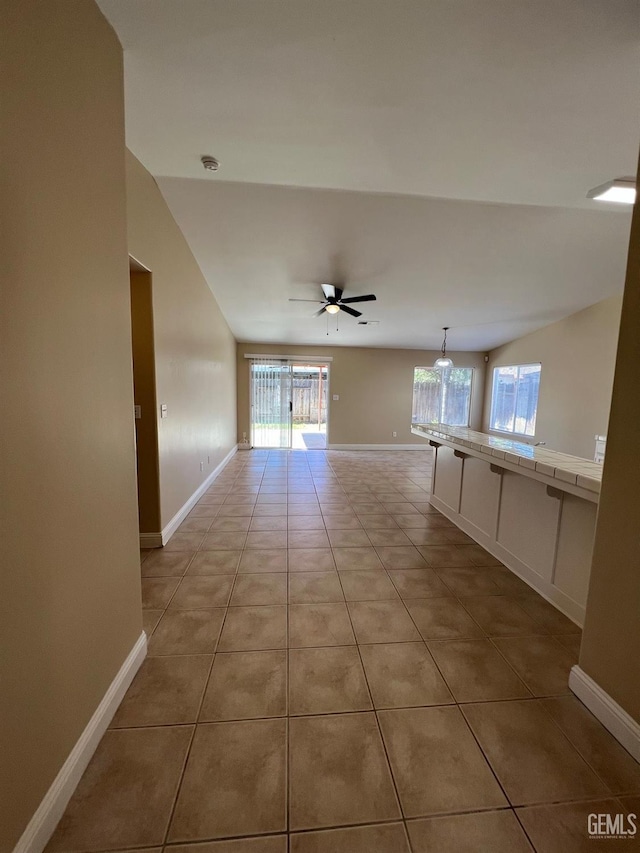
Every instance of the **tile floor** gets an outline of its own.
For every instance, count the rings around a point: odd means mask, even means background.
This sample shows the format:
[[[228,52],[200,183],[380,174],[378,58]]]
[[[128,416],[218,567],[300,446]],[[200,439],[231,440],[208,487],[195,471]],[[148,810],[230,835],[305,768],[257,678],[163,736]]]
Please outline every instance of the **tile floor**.
[[[427,853],[630,850],[634,842],[589,840],[586,814],[638,809],[640,767],[567,689],[568,671],[579,655],[578,628],[429,506],[430,453],[250,451],[235,456],[164,549],[142,554],[144,623],[150,652],[104,737],[48,847],[49,853],[129,850],[184,853]]]

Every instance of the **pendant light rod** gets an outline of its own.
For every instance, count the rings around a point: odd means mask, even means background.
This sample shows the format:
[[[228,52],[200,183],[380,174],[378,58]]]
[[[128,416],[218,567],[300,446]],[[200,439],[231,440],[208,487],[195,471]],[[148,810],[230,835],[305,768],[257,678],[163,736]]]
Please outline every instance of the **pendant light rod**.
[[[438,369],[449,369],[453,367],[453,361],[446,354],[447,333],[450,327],[442,327],[444,335],[441,351],[441,355],[435,360],[434,367]]]

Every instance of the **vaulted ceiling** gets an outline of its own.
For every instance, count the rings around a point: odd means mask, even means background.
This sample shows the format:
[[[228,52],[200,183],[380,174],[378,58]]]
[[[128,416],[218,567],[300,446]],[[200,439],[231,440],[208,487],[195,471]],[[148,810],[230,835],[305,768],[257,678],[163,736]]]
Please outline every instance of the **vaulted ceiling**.
[[[364,313],[381,325],[360,327],[350,318],[341,318],[340,332],[331,334],[332,345],[434,346],[442,324],[458,328],[461,348],[487,349],[619,291],[623,282],[630,213],[586,200],[587,189],[612,178],[634,174],[638,148],[639,26],[636,0],[286,0],[98,0],[124,45],[127,143],[137,157],[154,174],[237,338],[302,343],[327,343],[325,318],[313,319],[307,305],[287,302],[289,296],[314,296],[319,281],[343,279],[353,295],[373,291],[379,298]],[[200,155],[212,154],[222,162],[218,174],[204,173]]]

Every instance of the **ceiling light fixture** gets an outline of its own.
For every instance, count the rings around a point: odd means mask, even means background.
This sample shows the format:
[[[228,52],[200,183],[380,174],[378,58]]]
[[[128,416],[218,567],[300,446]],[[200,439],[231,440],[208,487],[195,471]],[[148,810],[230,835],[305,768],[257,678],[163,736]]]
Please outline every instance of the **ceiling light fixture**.
[[[444,337],[441,349],[441,355],[434,361],[434,368],[439,369],[448,369],[453,367],[453,360],[446,355],[446,350],[447,332],[450,327],[443,327]]]
[[[333,314],[337,314],[340,310],[340,306],[336,304],[328,304],[325,309],[327,313]]]
[[[634,204],[636,199],[636,184],[634,179],[630,178],[620,178],[605,183],[591,190],[587,194],[587,198],[599,201],[609,202],[623,204]]]

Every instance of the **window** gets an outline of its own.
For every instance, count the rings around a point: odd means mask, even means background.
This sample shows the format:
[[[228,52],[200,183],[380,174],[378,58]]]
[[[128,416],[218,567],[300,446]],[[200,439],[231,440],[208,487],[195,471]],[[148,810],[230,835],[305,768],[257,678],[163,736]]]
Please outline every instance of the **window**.
[[[441,423],[451,426],[469,426],[471,391],[473,372],[473,368],[455,368],[441,369],[422,367],[416,367],[414,371],[414,381],[412,423],[431,424]]]
[[[535,429],[541,369],[541,364],[506,366],[494,368],[490,426],[494,430],[528,436],[535,436]]]

